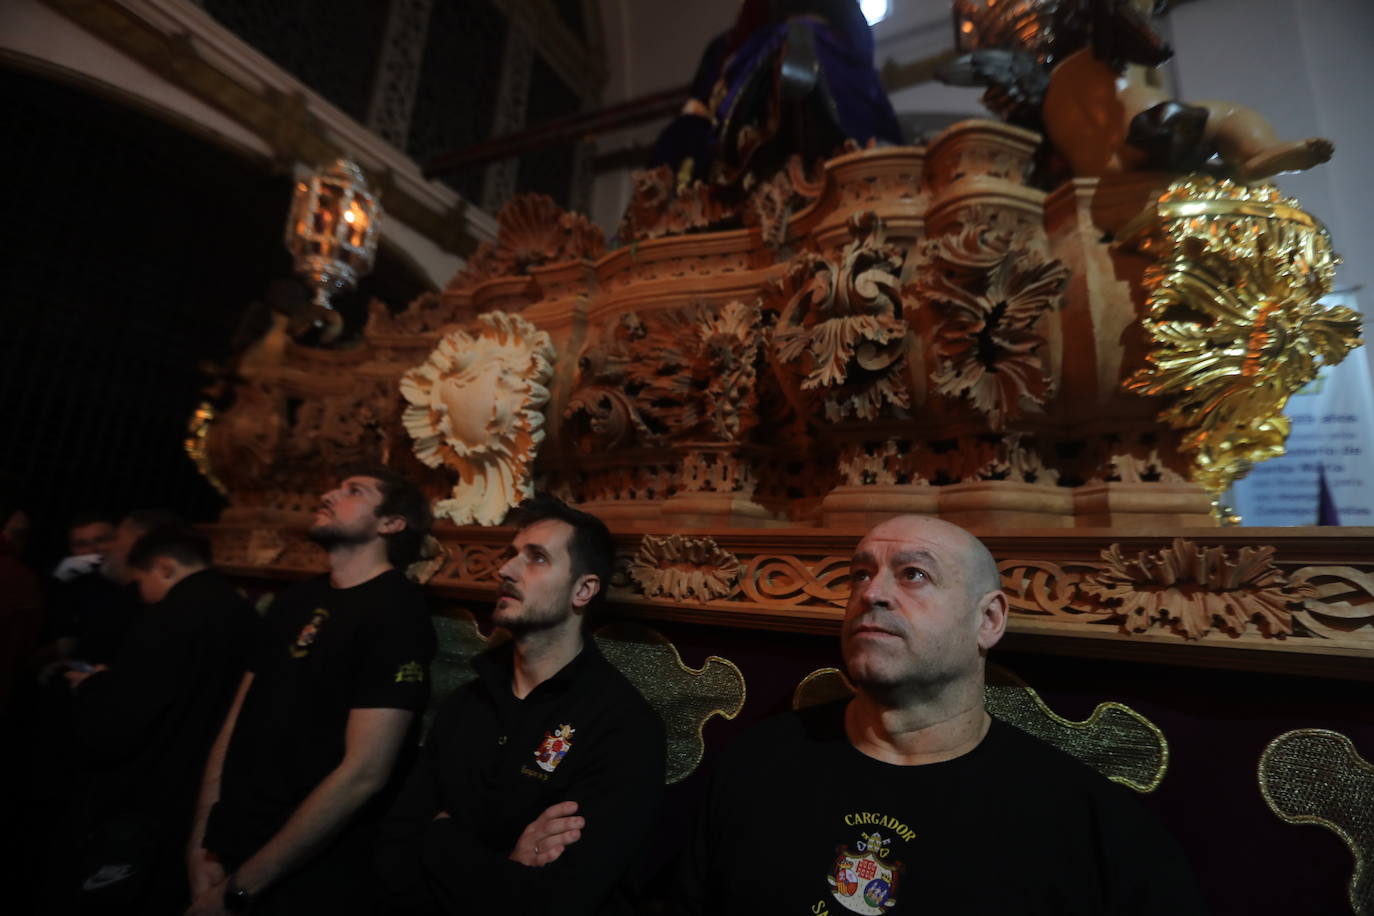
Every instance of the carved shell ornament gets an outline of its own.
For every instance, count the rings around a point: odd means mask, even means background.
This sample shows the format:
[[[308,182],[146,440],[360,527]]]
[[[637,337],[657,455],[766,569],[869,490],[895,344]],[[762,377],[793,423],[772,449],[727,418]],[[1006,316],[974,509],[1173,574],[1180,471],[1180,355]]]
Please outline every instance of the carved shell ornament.
[[[434,515],[451,519],[456,524],[497,525],[509,509],[532,494],[530,472],[538,446],[544,438],[542,408],[549,398],[548,387],[555,353],[549,335],[520,317],[501,312],[481,314],[470,331],[456,330],[443,337],[424,363],[404,373],[399,386],[407,404],[402,421],[414,441],[414,453],[426,466],[451,468],[459,475],[450,498],[435,504]]]

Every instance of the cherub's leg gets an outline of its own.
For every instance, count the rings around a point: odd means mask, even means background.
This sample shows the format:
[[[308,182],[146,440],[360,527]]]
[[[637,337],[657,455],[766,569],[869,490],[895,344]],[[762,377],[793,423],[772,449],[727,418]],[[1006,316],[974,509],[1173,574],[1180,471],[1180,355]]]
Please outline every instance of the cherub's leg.
[[[1240,181],[1255,182],[1282,172],[1308,169],[1329,160],[1334,149],[1333,143],[1323,138],[1309,138],[1297,141],[1281,141],[1268,121],[1256,111],[1233,103],[1212,101],[1197,103],[1209,111],[1207,133],[1219,155],[1231,166]]]

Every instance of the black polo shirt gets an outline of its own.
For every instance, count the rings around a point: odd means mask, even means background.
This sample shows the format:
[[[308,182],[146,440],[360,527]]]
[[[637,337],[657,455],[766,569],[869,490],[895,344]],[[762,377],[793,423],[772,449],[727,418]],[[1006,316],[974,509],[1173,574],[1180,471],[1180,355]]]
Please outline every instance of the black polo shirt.
[[[311,579],[279,594],[267,616],[268,636],[250,668],[255,676],[237,720],[223,768],[220,798],[208,822],[205,847],[234,862],[251,856],[277,832],[303,800],[344,758],[347,719],[354,708],[393,708],[421,712],[428,697],[428,669],[435,651],[435,638],[421,590],[398,571],[390,570],[364,583],[347,589],[332,588],[327,575]],[[355,816],[354,824],[373,820],[389,799],[384,791]],[[408,743],[412,747],[418,732],[418,715]],[[405,754],[393,772],[403,773]]]
[[[391,814],[383,821],[379,854],[380,873],[395,912],[489,912],[583,914],[629,913],[633,893],[642,876],[635,871],[636,859],[656,820],[665,773],[665,732],[661,718],[589,638],[579,656],[521,700],[512,693],[512,646],[508,644],[483,654],[473,662],[479,678],[453,692],[440,710],[417,767]],[[508,859],[522,831],[553,803],[576,801],[586,822],[582,837],[549,866],[531,869]],[[451,817],[434,820],[440,810]]]

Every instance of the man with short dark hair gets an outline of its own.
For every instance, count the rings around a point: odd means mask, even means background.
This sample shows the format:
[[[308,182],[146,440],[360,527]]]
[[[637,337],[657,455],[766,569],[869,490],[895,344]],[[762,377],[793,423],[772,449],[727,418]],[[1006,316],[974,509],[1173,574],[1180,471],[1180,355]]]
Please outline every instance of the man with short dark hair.
[[[73,516],[68,525],[68,555],[54,568],[53,575],[60,582],[68,582],[77,577],[98,569],[106,552],[111,548],[116,536],[117,520],[100,512],[84,512]]]
[[[862,540],[851,564],[851,592],[841,632],[842,657],[855,697],[769,720],[731,745],[720,763],[685,859],[675,903],[679,913],[903,914],[1193,914],[1205,911],[1177,844],[1130,793],[1058,750],[989,715],[984,706],[984,660],[1004,632],[1009,608],[995,561],[982,543],[955,525],[929,517],[901,516],[878,525]]]
[[[431,523],[428,502],[412,483],[383,466],[358,467],[322,499],[307,534],[327,552],[331,571],[279,594],[267,617],[269,636],[253,660],[209,757],[187,856],[195,914],[252,911],[259,914],[368,913],[372,906],[371,855],[375,820],[388,803],[391,775],[417,738],[417,713],[424,708],[435,639],[421,590],[400,571],[414,559]]]
[[[153,530],[139,539],[128,552],[126,568],[148,607],[111,665],[65,674],[74,689],[74,733],[78,780],[77,819],[80,835],[86,838],[78,877],[83,911],[176,912],[186,907],[187,889],[182,857],[204,759],[243,674],[250,650],[258,642],[261,622],[246,601],[210,567],[210,548],[205,536],[183,526]]]
[[[474,660],[478,677],[444,701],[415,771],[385,824],[378,858],[393,913],[629,914],[638,881],[634,861],[655,820],[665,769],[664,723],[636,690],[602,655],[587,632],[586,620],[604,594],[611,572],[615,545],[602,521],[548,497],[523,503],[512,521],[519,528],[500,568],[501,590],[491,621],[508,632],[511,640]]]

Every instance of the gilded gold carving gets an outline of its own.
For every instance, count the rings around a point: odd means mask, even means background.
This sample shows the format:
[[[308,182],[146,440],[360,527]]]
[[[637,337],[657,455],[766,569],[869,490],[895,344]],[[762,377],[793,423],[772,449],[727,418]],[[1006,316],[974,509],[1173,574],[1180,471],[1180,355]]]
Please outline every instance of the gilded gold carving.
[[[1155,790],[1166,775],[1170,751],[1164,734],[1152,721],[1130,707],[1114,701],[1099,703],[1085,721],[1068,720],[1054,712],[1037,692],[1015,674],[999,666],[989,664],[984,694],[985,708],[992,715],[1068,753],[1111,780],[1144,794]],[[793,693],[793,710],[853,696],[854,689],[839,668],[821,668],[806,675]]]
[[[690,775],[699,764],[704,753],[703,728],[713,715],[732,720],[742,710],[746,697],[745,680],[738,667],[727,659],[712,654],[698,670],[686,666],[674,645],[660,633],[642,625],[624,623],[600,628],[594,636],[601,651],[631,682],[663,718],[667,733],[666,783],[672,784]]]
[[[869,420],[877,418],[886,404],[907,408],[910,398],[901,376],[906,363],[905,346],[908,326],[901,316],[900,277],[904,256],[899,248],[885,243],[882,223],[872,211],[853,215],[848,222],[851,239],[836,262],[814,252],[794,257],[782,278],[773,284],[768,294],[780,309],[772,342],[780,365],[800,364],[800,389],[822,393],[825,419],[832,422],[851,416]]]
[[[1182,539],[1175,539],[1171,547],[1156,552],[1144,551],[1127,560],[1116,543],[1101,553],[1107,568],[1085,580],[1079,587],[1114,611],[1129,632],[1144,632],[1153,628],[1172,629],[1193,640],[1216,628],[1240,636],[1254,622],[1266,636],[1293,633],[1293,611],[1302,609],[1312,590],[1306,583],[1289,581],[1273,562],[1274,547],[1242,547],[1234,558],[1225,547],[1202,547]]]
[[[435,504],[435,516],[449,518],[457,524],[497,525],[509,509],[532,494],[531,467],[536,451],[544,436],[542,406],[547,402],[554,350],[548,334],[521,318],[497,311],[479,316],[471,333],[456,329],[445,336],[423,364],[404,373],[399,388],[409,405],[402,416],[405,427],[414,440],[415,455],[429,467],[447,467],[458,473],[451,498]]]
[[[650,597],[662,595],[679,600],[693,599],[703,601],[725,597],[733,591],[743,567],[733,554],[720,548],[711,537],[691,537],[675,534],[666,536],[645,535],[629,567],[629,576],[643,593]]]
[[[1337,261],[1326,228],[1271,186],[1248,187],[1202,176],[1176,180],[1136,225],[1122,233],[1148,252],[1157,252],[1161,260],[1147,272],[1148,312],[1144,323],[1153,345],[1146,366],[1126,381],[1127,388],[1140,394],[1170,397],[1171,403],[1160,414],[1160,420],[1186,432],[1184,446],[1196,451],[1193,479],[1218,495],[1254,463],[1281,454],[1289,429],[1282,411],[1291,395],[1316,377],[1321,365],[1338,363],[1359,342],[1359,315],[1344,307],[1321,307],[1317,300],[1329,290]]]
[[[196,408],[188,421],[187,436],[184,442],[184,450],[202,476],[223,496],[228,496],[229,491],[214,473],[210,463],[207,448],[207,439],[211,425],[216,421],[216,411],[208,401],[203,401]]]
[[[1039,256],[1022,238],[990,232],[972,224],[956,235],[942,236],[925,244],[917,282],[905,292],[928,304],[941,315],[933,345],[938,364],[930,376],[938,393],[968,400],[997,431],[1020,414],[1023,401],[1043,406],[1051,388],[1045,357],[1046,342],[1039,328],[1042,317],[1061,303],[1061,291],[1070,272],[1062,263]]]
[[[1270,809],[1288,824],[1318,824],[1338,835],[1350,850],[1356,863],[1347,890],[1352,911],[1363,916],[1374,913],[1374,808],[1374,765],[1361,755],[1347,735],[1324,729],[1299,729],[1280,734],[1269,743],[1260,756],[1258,771],[1259,789]]]

